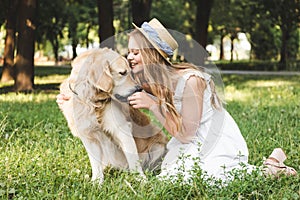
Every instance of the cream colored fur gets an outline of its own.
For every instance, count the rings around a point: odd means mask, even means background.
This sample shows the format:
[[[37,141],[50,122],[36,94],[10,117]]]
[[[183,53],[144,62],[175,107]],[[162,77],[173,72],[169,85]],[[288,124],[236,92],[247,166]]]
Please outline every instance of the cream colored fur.
[[[110,165],[114,167],[136,171],[144,177],[143,168],[152,167],[157,165],[157,163],[165,153],[165,146],[167,142],[166,136],[159,130],[153,126],[147,116],[135,109],[129,107],[126,102],[121,102],[114,96],[118,95],[126,98],[138,89],[136,84],[129,75],[130,69],[126,59],[110,49],[105,48],[89,50],[79,56],[73,61],[71,75],[61,85],[60,89],[62,94],[65,94],[71,97],[69,101],[64,102],[61,106],[62,111],[68,123],[68,125],[73,135],[80,138],[85,147],[89,157],[92,169],[92,180],[102,182],[104,178],[103,171],[105,167]]]

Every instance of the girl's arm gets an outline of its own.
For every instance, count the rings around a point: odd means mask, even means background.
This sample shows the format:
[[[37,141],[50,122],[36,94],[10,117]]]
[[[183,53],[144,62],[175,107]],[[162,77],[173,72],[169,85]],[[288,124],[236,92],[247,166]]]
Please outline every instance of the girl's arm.
[[[181,111],[182,119],[182,133],[176,138],[185,143],[189,142],[196,136],[196,132],[199,127],[202,116],[204,91],[206,87],[206,83],[205,80],[199,77],[195,76],[192,76],[187,80],[183,95]]]
[[[186,86],[184,90],[182,102],[182,125],[180,133],[174,128],[176,124],[173,118],[164,106],[162,108],[155,99],[150,97],[147,93],[143,92],[138,92],[134,94],[128,98],[130,104],[135,108],[145,108],[151,110],[155,116],[170,134],[176,138],[183,143],[189,143],[195,136],[199,125],[201,120],[202,109],[203,103],[203,93],[206,86],[205,81],[201,78],[195,76],[191,76],[186,82]]]

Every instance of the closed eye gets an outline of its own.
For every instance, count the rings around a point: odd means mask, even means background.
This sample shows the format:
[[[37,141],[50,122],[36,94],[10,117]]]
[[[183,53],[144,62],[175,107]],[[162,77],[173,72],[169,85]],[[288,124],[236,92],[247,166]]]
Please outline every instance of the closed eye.
[[[118,73],[123,76],[127,74],[127,70],[120,72]]]

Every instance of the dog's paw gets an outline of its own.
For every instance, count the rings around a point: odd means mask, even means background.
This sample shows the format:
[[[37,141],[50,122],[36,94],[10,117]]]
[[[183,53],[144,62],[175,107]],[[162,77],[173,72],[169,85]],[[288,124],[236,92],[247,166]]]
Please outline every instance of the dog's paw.
[[[135,175],[135,179],[137,182],[144,183],[147,181],[147,178],[145,174],[143,173],[139,173],[136,177]]]
[[[104,179],[104,177],[102,176],[94,176],[96,177],[92,177],[91,182],[92,180],[92,183],[100,185],[103,183]]]

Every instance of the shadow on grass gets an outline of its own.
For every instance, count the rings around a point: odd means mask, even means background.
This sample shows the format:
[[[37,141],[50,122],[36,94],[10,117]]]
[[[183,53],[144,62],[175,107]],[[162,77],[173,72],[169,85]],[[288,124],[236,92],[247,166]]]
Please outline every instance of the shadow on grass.
[[[64,66],[35,66],[34,69],[34,75],[36,76],[43,77],[51,75],[59,74],[60,75],[66,75],[70,74],[72,67],[68,65]],[[0,66],[0,76],[2,73],[2,66]]]
[[[72,68],[69,66],[36,66],[35,69],[35,76],[44,77],[46,76],[58,74],[59,75],[69,75],[71,71]]]
[[[34,67],[35,73],[35,77],[44,77],[57,74],[58,75],[69,75],[71,71],[71,67],[69,66],[36,66]],[[52,83],[50,84],[35,84],[34,86],[34,90],[32,91],[25,91],[20,93],[39,93],[42,91],[45,93],[49,93],[54,91],[58,91],[60,83]],[[14,89],[13,85],[8,85],[10,86],[6,86],[0,87],[0,95],[2,94],[6,94],[12,92],[16,92]],[[2,66],[0,66],[0,76],[2,71]]]

